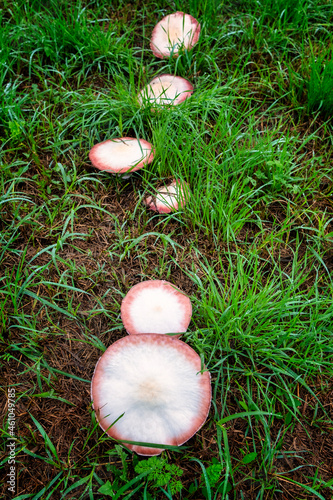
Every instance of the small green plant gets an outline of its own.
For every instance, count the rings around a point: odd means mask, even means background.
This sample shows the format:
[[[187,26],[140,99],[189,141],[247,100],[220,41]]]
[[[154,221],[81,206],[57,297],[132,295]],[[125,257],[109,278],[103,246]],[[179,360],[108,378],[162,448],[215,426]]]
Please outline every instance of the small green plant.
[[[120,445],[115,445],[115,448],[108,453],[110,457],[110,463],[106,465],[106,470],[112,474],[113,478],[112,483],[108,481],[99,488],[98,492],[105,495],[113,496],[122,486],[126,482],[128,478],[128,469],[127,460],[128,456],[124,450]],[[119,464],[119,459],[121,460],[121,464]]]
[[[215,462],[207,468],[206,471],[211,488],[212,487],[214,487],[220,478],[221,474],[223,468],[221,464],[217,462]]]
[[[299,192],[299,183],[301,179],[293,176],[291,167],[284,165],[281,161],[275,160],[273,161],[266,161],[260,168],[256,170],[252,177],[248,176],[244,183],[247,184],[246,191],[250,191],[251,189],[256,188],[258,184],[263,184],[263,190],[265,193],[264,198],[267,202],[271,196],[277,195],[282,192],[294,195]]]
[[[182,484],[179,478],[183,473],[183,470],[174,464],[168,464],[167,459],[155,457],[151,457],[144,461],[139,462],[135,467],[135,471],[137,474],[141,474],[147,471],[150,471],[147,476],[147,480],[151,482],[151,487],[156,488],[166,486],[168,485],[172,494],[180,492],[182,488]]]
[[[212,489],[215,488],[218,482],[221,477],[223,466],[215,459],[213,459],[212,464],[206,469],[206,473],[210,488]],[[207,487],[206,488],[205,486],[201,488],[202,492],[205,497],[205,498],[209,498]],[[203,473],[201,478],[202,484],[205,484],[205,479]],[[216,490],[219,491],[219,488]]]
[[[199,485],[196,479],[190,486],[188,491],[191,495],[200,489],[203,496],[207,499],[213,498],[212,497],[213,490],[216,493],[226,493],[231,490],[231,486],[226,479],[221,482],[222,474],[224,467],[221,463],[217,458],[213,457],[210,465],[206,468],[204,464],[197,460],[194,460],[201,465],[202,471]]]

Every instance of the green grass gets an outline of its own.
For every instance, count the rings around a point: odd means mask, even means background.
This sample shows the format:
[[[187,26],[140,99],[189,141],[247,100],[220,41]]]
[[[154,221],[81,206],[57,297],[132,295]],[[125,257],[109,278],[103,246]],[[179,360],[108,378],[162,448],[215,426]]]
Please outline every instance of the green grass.
[[[333,351],[332,335],[333,315],[332,65],[331,54],[333,18],[332,3],[324,0],[275,1],[175,2],[169,7],[160,2],[64,1],[0,1],[0,214],[0,335],[4,391],[15,386],[16,410],[16,500],[105,498],[261,500],[331,498],[333,485],[329,470],[333,423],[329,412]],[[167,450],[157,459],[140,459],[106,436],[99,427],[91,407],[89,384],[98,358],[111,343],[125,335],[120,316],[121,300],[133,285],[145,279],[166,279],[190,296],[194,313],[184,340],[200,354],[212,376],[213,399],[208,421],[195,437],[176,450]],[[87,155],[94,143],[121,136],[145,138],[155,146],[155,160],[150,166],[127,180],[93,169]],[[149,48],[150,31],[163,16],[177,10],[189,12],[201,22],[201,38],[194,49],[175,58],[156,60]],[[137,94],[154,76],[168,72],[191,80],[195,93],[181,105],[155,112],[138,104]],[[174,177],[189,183],[192,198],[183,210],[162,217],[144,208],[143,198]],[[10,463],[4,441],[0,463],[5,477]],[[9,438],[7,412],[2,419],[2,436]]]
[[[324,57],[315,57],[313,56],[310,62],[310,68],[311,74],[308,83],[308,106],[310,111],[315,111],[319,110],[329,117],[331,117],[333,113],[333,66],[331,58],[331,54],[327,52]]]

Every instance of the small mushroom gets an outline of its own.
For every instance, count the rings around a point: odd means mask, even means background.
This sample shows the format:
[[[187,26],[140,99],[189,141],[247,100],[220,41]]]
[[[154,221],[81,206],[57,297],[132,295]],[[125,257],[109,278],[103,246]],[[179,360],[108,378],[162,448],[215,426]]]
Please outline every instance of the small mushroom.
[[[132,172],[136,171],[152,162],[154,155],[153,147],[147,140],[126,137],[122,137],[104,141],[93,146],[89,153],[89,157],[94,167],[115,174],[122,174],[129,171]]]
[[[208,415],[211,401],[211,390],[210,375],[202,365],[199,355],[190,347],[178,339],[173,339],[164,335],[149,334],[145,335],[130,335],[115,342],[106,350],[97,363],[91,384],[91,393],[97,421],[105,432],[131,450],[141,455],[151,456],[160,454],[163,450],[164,445],[179,446],[192,437],[204,423]],[[131,444],[123,441],[134,441],[141,444]]]
[[[186,331],[191,320],[192,310],[190,299],[176,287],[167,281],[161,280],[149,280],[137,284],[131,288],[123,300],[121,306],[121,315],[124,326],[128,334],[156,333],[161,334],[172,333],[179,334]]]
[[[193,85],[187,80],[181,77],[168,74],[163,74],[156,77],[145,87],[139,93],[138,98],[140,105],[147,104],[154,106],[163,106],[176,105],[181,103],[193,94]]]
[[[181,47],[190,50],[198,41],[200,33],[200,25],[196,19],[190,15],[182,12],[178,12],[165,16],[154,28],[152,34],[150,45],[151,49],[156,57],[161,58],[169,57],[170,55],[177,56]]]
[[[151,210],[156,211],[161,214],[164,213],[169,213],[173,211],[177,211],[179,208],[183,208],[189,199],[190,193],[188,184],[186,182],[178,180],[173,180],[168,186],[164,186],[158,189],[156,196],[149,196],[144,199],[144,204]]]

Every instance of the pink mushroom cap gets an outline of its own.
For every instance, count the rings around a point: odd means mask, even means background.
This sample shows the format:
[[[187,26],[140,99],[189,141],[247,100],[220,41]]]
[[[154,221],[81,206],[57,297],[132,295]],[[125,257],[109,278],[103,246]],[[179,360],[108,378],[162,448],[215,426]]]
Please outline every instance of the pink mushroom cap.
[[[193,92],[193,85],[187,80],[181,77],[168,74],[163,74],[156,77],[145,87],[138,93],[138,98],[140,105],[148,103],[154,106],[163,106],[176,105],[181,103],[191,96]]]
[[[208,415],[211,402],[211,385],[209,371],[203,371],[200,357],[192,348],[180,340],[157,334],[129,335],[115,342],[106,350],[97,363],[92,380],[91,393],[96,417],[102,429],[111,437],[119,441],[129,449],[141,455],[151,456],[161,454],[165,445],[180,446],[194,435],[204,423]],[[123,441],[134,441],[141,444],[131,444]],[[157,447],[148,446],[149,444],[161,445]]]
[[[137,284],[131,288],[124,298],[121,305],[121,317],[126,331],[130,334],[144,334],[152,333],[165,334],[169,333],[180,334],[187,331],[192,315],[192,307],[190,299],[176,287],[167,281],[161,280],[148,280]]]
[[[144,204],[151,210],[156,211],[161,214],[164,213],[169,213],[173,211],[177,211],[179,208],[183,208],[189,199],[190,193],[188,184],[186,182],[178,180],[173,180],[169,185],[161,187],[157,191],[156,196],[149,196],[144,199]]]
[[[153,147],[147,140],[125,137],[123,137],[104,141],[93,146],[89,153],[89,157],[94,167],[116,174],[120,174],[128,172],[130,170],[132,172],[136,171],[152,162],[154,155]]]
[[[165,58],[171,55],[177,56],[179,52],[179,48],[183,47],[188,50],[192,49],[194,45],[198,42],[200,34],[200,24],[195,18],[188,14],[181,12],[176,12],[165,17],[154,27],[151,38],[150,47],[156,57],[161,58]]]

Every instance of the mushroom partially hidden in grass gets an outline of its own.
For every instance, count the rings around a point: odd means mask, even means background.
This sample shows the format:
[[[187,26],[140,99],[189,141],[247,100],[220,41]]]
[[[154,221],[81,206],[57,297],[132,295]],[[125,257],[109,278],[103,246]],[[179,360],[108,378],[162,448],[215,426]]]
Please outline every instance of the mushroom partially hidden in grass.
[[[131,335],[117,341],[108,348],[97,363],[92,381],[91,392],[96,417],[101,427],[108,435],[121,442],[123,445],[141,455],[151,456],[160,454],[164,450],[164,445],[179,446],[192,437],[204,423],[209,411],[211,400],[210,372],[205,371],[198,354],[184,342],[164,335],[148,334],[146,335]],[[140,444],[125,443],[125,441],[133,441]]]
[[[138,98],[140,105],[147,104],[154,106],[163,106],[176,105],[181,103],[193,94],[193,85],[187,80],[181,77],[168,74],[163,74],[156,77],[144,88],[139,93]]]
[[[173,180],[168,186],[164,186],[158,189],[156,196],[149,196],[144,199],[144,204],[150,209],[159,213],[169,213],[177,210],[184,207],[189,198],[190,193],[188,184],[179,180]]]
[[[186,331],[191,320],[192,310],[192,306],[189,298],[177,288],[167,281],[161,280],[149,280],[139,283],[132,287],[123,300],[121,306],[121,315],[124,326],[126,330],[129,334],[144,334],[153,333],[164,334],[169,333],[180,334]]]
[[[132,172],[136,171],[152,162],[154,155],[153,147],[147,140],[125,137],[103,141],[95,145],[89,152],[89,157],[94,167],[115,174],[122,174],[128,172]]]
[[[151,49],[156,57],[161,58],[169,57],[170,55],[177,56],[181,47],[190,50],[198,41],[200,33],[200,25],[197,20],[190,15],[182,12],[176,12],[165,17],[158,23],[153,30],[150,45]]]

